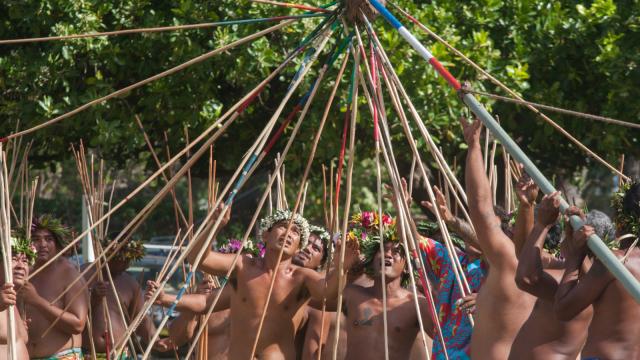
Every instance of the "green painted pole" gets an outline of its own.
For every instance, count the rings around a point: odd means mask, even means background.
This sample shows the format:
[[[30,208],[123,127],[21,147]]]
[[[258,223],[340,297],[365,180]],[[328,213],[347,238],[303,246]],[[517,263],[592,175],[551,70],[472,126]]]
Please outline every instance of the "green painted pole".
[[[497,122],[479,102],[470,93],[465,93],[463,88],[456,78],[451,74],[447,70],[406,28],[406,27],[377,0],[368,0],[376,9],[398,32],[447,82],[453,88],[461,95],[463,101],[502,144],[511,156],[523,164],[525,170],[545,194],[554,193],[555,188]],[[588,238],[587,245],[591,250],[612,274],[625,288],[636,301],[640,304],[640,283],[607,247],[597,235],[593,235]],[[580,229],[585,223],[577,216],[571,216],[570,222],[573,229]],[[562,198],[560,209],[563,214],[569,207],[568,203]]]

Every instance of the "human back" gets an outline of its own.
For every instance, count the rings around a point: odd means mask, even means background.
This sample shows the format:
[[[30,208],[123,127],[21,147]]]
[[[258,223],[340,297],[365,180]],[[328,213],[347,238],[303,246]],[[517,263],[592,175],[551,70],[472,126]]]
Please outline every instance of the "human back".
[[[582,352],[583,358],[594,357],[617,359],[640,359],[640,306],[619,281],[613,280],[606,287],[603,293],[593,304],[593,318],[589,327],[589,336]],[[640,249],[634,248],[625,262],[625,266],[635,278],[640,280]],[[620,250],[614,252],[620,258],[624,255],[624,251]]]

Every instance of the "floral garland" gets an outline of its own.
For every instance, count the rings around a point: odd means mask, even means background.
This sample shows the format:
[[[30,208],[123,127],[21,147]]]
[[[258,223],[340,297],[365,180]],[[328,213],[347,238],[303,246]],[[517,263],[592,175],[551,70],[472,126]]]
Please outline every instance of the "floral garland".
[[[222,240],[218,242],[217,250],[218,252],[227,254],[232,253],[237,253],[240,248],[242,247],[244,253],[249,254],[255,257],[263,258],[266,251],[266,247],[264,242],[260,241],[256,243],[249,239],[243,248],[242,245],[242,241],[237,239],[228,239],[226,240]]]
[[[322,227],[313,225],[310,225],[309,230],[310,228],[310,234],[314,234],[318,236],[323,243],[328,243],[330,240],[330,235],[327,231],[327,230]]]
[[[121,247],[114,259],[123,261],[128,262],[134,262],[139,260],[144,257],[146,252],[142,241],[138,240],[127,240],[126,244]],[[103,247],[106,247],[108,245],[108,241],[103,241]]]
[[[29,240],[24,237],[18,236],[11,236],[11,246],[12,254],[24,254],[27,258],[29,264],[33,265],[37,256],[37,252],[34,246]]]
[[[292,217],[292,212],[289,210],[277,210],[271,215],[264,218],[260,221],[259,232],[259,236],[262,236],[262,234],[272,228],[272,226],[279,222],[285,221],[289,221]],[[293,218],[293,222],[298,228],[300,232],[300,244],[299,248],[301,249],[307,246],[307,244],[310,232],[310,228],[309,224],[306,219],[299,214],[295,214]]]
[[[380,246],[380,226],[382,222],[383,241],[388,241],[399,242],[396,230],[396,220],[389,215],[383,214],[381,222],[377,212],[369,211],[362,211],[364,212],[354,214],[349,223],[349,230],[347,234],[347,241],[358,241],[361,255],[361,259],[366,267],[373,259]]]

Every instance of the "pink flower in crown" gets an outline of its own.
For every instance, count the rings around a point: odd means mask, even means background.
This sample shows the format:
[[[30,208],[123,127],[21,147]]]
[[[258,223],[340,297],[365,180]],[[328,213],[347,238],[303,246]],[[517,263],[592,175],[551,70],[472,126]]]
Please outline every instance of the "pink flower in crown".
[[[361,234],[361,239],[362,241],[366,240],[367,236],[367,233],[363,231]]]
[[[365,211],[363,212],[362,213],[362,223],[363,227],[367,228],[370,227],[374,224],[375,220],[374,214],[373,212],[369,212]]]
[[[383,213],[382,221],[384,226],[392,225],[393,223],[393,218],[391,216],[384,214]]]

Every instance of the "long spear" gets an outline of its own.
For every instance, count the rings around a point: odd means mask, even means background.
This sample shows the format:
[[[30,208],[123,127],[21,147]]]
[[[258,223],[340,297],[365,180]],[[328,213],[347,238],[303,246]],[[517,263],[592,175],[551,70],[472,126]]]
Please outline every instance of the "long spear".
[[[12,268],[11,230],[10,219],[10,202],[9,193],[7,163],[6,153],[2,150],[2,146],[0,143],[0,243],[4,256],[2,260],[3,264],[5,283],[13,283]],[[8,334],[7,344],[8,346],[7,353],[10,359],[14,360],[17,359],[15,306],[11,305],[7,308],[8,320],[8,326],[7,330]]]
[[[551,194],[557,190],[490,114],[475,98],[472,94],[466,93],[456,78],[405,28],[401,22],[376,0],[368,0],[375,8],[396,30],[447,82],[457,92],[461,95],[463,101],[478,118],[500,141],[508,152],[519,162],[523,164],[525,170],[545,194]],[[640,304],[640,284],[627,268],[623,266],[597,235],[593,234],[588,238],[587,245],[602,262],[612,274],[625,288],[636,301]],[[580,229],[585,223],[577,216],[571,216],[570,222],[573,229]],[[560,202],[560,209],[563,214],[569,208],[569,204],[561,197]]]

